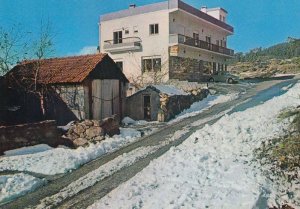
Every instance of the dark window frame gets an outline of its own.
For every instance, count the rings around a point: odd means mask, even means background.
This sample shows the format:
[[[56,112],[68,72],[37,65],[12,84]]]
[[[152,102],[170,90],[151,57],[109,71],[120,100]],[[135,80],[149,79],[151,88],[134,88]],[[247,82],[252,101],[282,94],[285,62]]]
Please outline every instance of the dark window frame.
[[[158,35],[159,33],[159,24],[157,23],[153,24],[150,24],[149,27],[149,34],[152,35]]]
[[[142,71],[143,73],[150,72],[160,72],[162,68],[162,64],[161,57],[142,57]]]

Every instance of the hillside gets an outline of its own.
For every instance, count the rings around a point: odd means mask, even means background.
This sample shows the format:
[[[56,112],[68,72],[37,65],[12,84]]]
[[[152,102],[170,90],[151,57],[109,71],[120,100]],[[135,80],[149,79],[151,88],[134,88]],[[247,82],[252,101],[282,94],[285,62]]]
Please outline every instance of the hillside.
[[[234,59],[232,59],[228,69],[233,73],[243,78],[262,77],[268,77],[273,76],[277,74],[291,74],[300,73],[300,39],[295,39],[289,38],[287,42],[278,44],[265,49],[259,48],[254,49],[247,53],[236,53]]]

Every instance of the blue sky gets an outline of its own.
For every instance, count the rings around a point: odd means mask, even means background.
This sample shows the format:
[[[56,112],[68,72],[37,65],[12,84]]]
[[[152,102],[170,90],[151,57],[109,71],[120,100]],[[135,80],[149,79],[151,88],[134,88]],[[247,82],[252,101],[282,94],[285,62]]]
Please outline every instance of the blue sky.
[[[160,0],[62,0],[0,0],[0,26],[7,28],[14,24],[21,24],[24,30],[29,31],[34,34],[38,32],[41,19],[45,20],[49,19],[55,33],[55,56],[62,56],[80,53],[84,49],[88,49],[89,46],[98,46],[98,29],[99,15],[127,8],[129,4],[134,3],[141,5],[162,1]],[[195,7],[199,8],[204,5],[211,7],[221,6],[229,12],[228,21],[235,29],[235,34],[229,38],[229,47],[239,51],[244,52],[259,46],[266,47],[286,40],[288,36],[300,38],[300,0],[199,0],[185,0],[185,2]]]

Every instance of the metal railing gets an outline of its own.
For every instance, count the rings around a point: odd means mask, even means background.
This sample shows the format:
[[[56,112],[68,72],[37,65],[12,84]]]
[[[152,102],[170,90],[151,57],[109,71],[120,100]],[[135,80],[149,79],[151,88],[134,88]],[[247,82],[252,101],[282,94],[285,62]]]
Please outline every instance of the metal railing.
[[[113,45],[118,44],[122,44],[133,43],[138,45],[143,41],[138,37],[127,37],[125,38],[116,39],[110,40],[105,40],[104,43],[106,44]]]
[[[219,46],[208,42],[183,35],[179,34],[171,34],[170,37],[170,42],[172,43],[175,41],[181,44],[187,45],[200,48],[203,49],[219,53],[231,56],[235,55],[234,54],[234,50],[229,49],[225,47]]]

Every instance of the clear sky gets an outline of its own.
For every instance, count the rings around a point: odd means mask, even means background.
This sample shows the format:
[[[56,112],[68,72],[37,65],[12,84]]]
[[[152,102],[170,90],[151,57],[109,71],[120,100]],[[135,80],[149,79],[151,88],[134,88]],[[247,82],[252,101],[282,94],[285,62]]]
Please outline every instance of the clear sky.
[[[90,48],[89,47],[98,45],[98,29],[99,15],[128,8],[129,4],[134,3],[138,6],[161,1],[162,0],[0,0],[0,26],[7,28],[14,24],[21,24],[24,30],[28,31],[34,34],[38,32],[41,19],[45,20],[49,19],[55,33],[55,56],[61,56],[70,55],[82,53]],[[185,2],[199,9],[203,5],[210,7],[223,7],[229,12],[228,23],[235,27],[235,34],[229,38],[228,47],[240,51],[244,52],[260,46],[266,47],[286,40],[288,36],[300,38],[300,0],[185,0]]]

